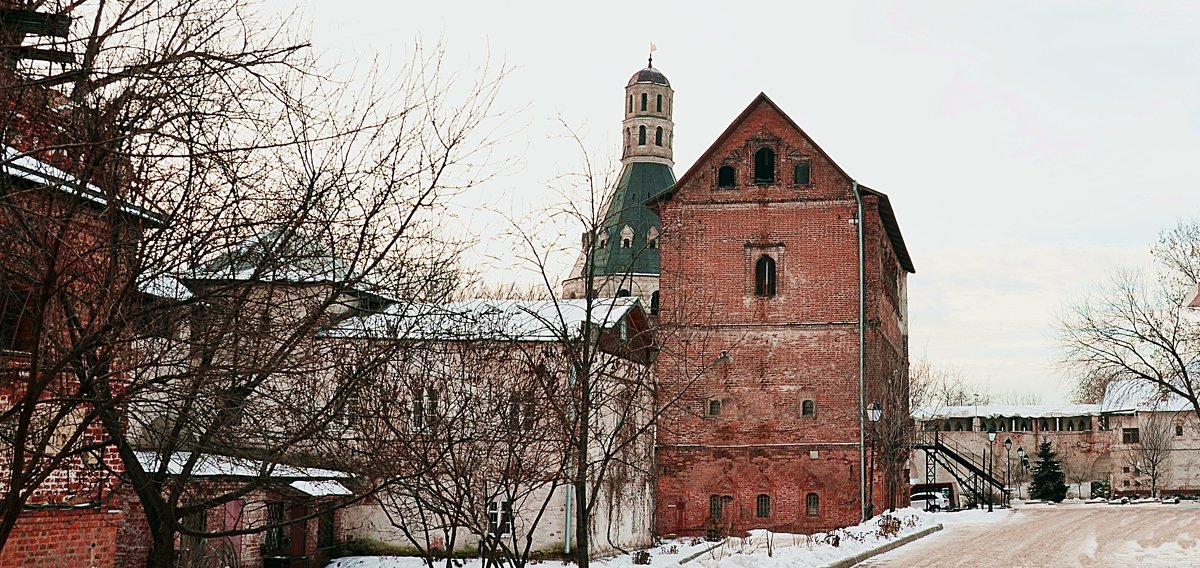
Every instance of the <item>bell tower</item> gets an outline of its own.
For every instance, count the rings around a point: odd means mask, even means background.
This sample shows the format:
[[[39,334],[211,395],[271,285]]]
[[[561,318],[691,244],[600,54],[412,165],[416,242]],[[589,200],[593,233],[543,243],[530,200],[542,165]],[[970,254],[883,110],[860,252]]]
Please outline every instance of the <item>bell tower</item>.
[[[623,124],[623,139],[624,147],[622,157],[623,164],[627,165],[632,162],[660,163],[673,168],[673,91],[667,78],[652,66],[652,54],[647,67],[636,72],[630,79],[625,89],[625,112]]]
[[[589,288],[596,297],[638,296],[653,316],[657,314],[659,301],[658,284],[660,266],[658,243],[660,228],[657,215],[644,205],[646,201],[674,184],[673,161],[673,91],[666,76],[652,66],[652,55],[647,67],[634,73],[626,84],[623,101],[625,113],[622,125],[622,169],[618,182],[608,195],[603,219],[599,219],[596,228],[585,231],[582,240],[583,250],[569,277],[563,284],[564,298],[583,298]]]

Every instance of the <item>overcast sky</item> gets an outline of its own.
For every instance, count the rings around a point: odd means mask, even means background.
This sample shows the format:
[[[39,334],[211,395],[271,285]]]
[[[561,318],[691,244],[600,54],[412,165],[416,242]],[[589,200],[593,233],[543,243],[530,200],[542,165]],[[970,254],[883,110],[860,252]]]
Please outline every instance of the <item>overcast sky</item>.
[[[415,41],[445,43],[447,67],[466,75],[487,59],[513,67],[497,105],[521,127],[499,151],[524,158],[521,166],[461,197],[457,222],[483,241],[479,256],[503,256],[505,223],[495,210],[517,218],[558,198],[546,186],[557,174],[579,170],[579,153],[562,139],[558,116],[580,130],[585,145],[605,164],[617,157],[624,85],[632,73],[645,66],[648,44],[656,42],[655,63],[676,89],[676,175],[681,175],[760,91],[768,94],[854,178],[890,196],[918,273],[910,277],[911,355],[962,369],[969,378],[998,392],[1037,393],[1049,404],[1065,399],[1069,388],[1056,365],[1055,314],[1118,267],[1148,265],[1148,249],[1162,228],[1197,214],[1200,169],[1200,3],[1196,2],[858,2],[399,2],[379,0],[313,0],[304,7],[316,49],[335,61],[379,60],[394,67],[408,57]],[[488,260],[489,279],[527,281],[531,278]],[[573,232],[560,236],[565,247],[579,241]]]

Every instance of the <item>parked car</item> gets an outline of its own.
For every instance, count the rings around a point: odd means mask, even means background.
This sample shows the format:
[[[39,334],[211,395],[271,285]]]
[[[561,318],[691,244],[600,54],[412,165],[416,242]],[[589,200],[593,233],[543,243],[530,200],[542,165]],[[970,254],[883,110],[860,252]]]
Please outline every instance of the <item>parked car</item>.
[[[911,507],[931,511],[947,510],[950,508],[949,499],[943,494],[939,492],[922,492],[911,495]]]

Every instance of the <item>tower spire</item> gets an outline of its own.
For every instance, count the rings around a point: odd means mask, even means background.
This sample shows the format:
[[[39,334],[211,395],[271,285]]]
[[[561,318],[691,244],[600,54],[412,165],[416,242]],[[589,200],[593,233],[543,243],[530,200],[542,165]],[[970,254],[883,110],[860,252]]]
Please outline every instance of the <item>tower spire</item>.
[[[647,68],[653,68],[653,52],[657,49],[655,44],[652,40],[650,43],[648,62]]]

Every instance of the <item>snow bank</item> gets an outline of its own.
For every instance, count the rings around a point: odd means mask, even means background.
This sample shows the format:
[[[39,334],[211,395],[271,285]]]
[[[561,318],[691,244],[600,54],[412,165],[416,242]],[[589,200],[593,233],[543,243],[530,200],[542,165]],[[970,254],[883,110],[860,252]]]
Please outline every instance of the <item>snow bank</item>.
[[[697,553],[701,554],[683,566],[690,568],[741,567],[818,567],[850,557],[937,524],[976,523],[997,522],[1009,516],[1012,512],[999,510],[989,514],[985,509],[948,513],[929,513],[909,508],[878,516],[859,525],[826,533],[803,535],[756,530],[744,538],[730,538],[720,544],[697,539],[680,539],[668,541],[649,550],[651,568],[679,567],[679,562]],[[325,568],[417,568],[423,565],[418,558],[388,557],[347,557],[334,560]],[[621,556],[593,561],[594,565],[605,568],[635,568],[632,555]],[[468,560],[463,563],[464,568],[480,568],[479,560]]]

